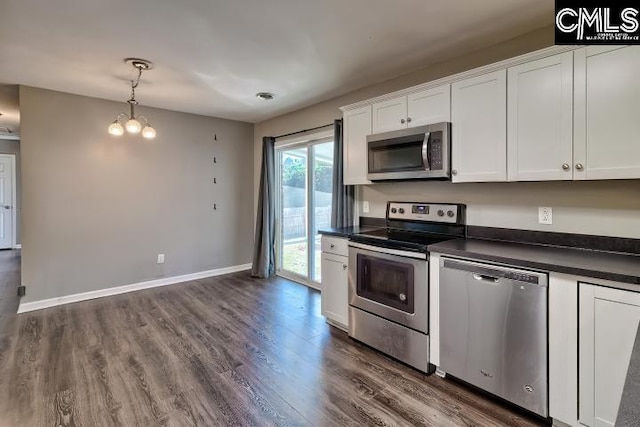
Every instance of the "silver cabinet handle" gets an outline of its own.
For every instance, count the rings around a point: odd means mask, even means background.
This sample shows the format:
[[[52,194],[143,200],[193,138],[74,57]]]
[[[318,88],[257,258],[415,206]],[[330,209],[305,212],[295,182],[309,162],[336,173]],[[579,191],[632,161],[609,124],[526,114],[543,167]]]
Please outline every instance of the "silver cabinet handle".
[[[335,248],[335,244],[330,244],[330,248],[332,249]]]
[[[575,165],[577,166],[575,166],[578,171],[582,171],[584,168],[583,164],[579,163],[577,164]]]
[[[404,118],[400,120],[401,124],[404,124],[406,121]]]
[[[345,264],[343,264],[343,269],[346,270],[348,266]]]
[[[571,167],[570,166],[568,163],[564,163],[562,166],[562,169],[565,171],[569,171]]]
[[[12,207],[9,205],[4,205],[3,208],[7,210],[11,209]]]
[[[399,300],[404,302],[407,299],[405,294],[401,293],[399,295]]]
[[[451,171],[452,175],[457,175],[458,173],[458,171],[454,169],[454,170]]]
[[[410,123],[412,120],[409,116],[407,119],[407,123]]]

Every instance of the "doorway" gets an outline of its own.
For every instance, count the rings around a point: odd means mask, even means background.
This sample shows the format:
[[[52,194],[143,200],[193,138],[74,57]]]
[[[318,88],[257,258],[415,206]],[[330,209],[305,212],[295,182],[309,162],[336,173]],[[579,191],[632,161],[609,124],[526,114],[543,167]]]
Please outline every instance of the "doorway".
[[[334,145],[332,136],[320,139],[281,146],[276,145],[277,191],[277,211],[276,266],[278,274],[315,288],[319,288],[321,279],[320,258],[321,254],[319,229],[330,227],[331,215],[333,169],[334,165],[333,152]]]
[[[16,234],[16,161],[15,155],[11,154],[0,154],[0,249],[10,249],[16,246],[15,238]]]

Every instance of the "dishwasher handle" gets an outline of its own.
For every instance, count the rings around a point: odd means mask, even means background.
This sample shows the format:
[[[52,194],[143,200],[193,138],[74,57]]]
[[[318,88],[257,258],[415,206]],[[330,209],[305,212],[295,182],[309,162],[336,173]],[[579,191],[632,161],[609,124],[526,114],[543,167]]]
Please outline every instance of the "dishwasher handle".
[[[474,279],[481,281],[487,281],[495,283],[499,283],[503,278],[509,280],[527,283],[540,286],[547,286],[547,281],[546,274],[523,270],[518,270],[510,268],[504,268],[488,264],[483,264],[475,262],[450,259],[444,258],[441,262],[441,267],[452,269],[465,271],[473,274]]]
[[[473,277],[475,280],[488,282],[497,283],[500,281],[500,278],[486,275],[483,274],[473,273]]]

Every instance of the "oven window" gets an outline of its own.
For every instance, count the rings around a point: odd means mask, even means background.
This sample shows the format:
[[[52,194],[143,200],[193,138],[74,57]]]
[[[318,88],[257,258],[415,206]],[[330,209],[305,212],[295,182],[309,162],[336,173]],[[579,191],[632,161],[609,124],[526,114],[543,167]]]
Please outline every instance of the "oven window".
[[[357,295],[397,309],[409,313],[414,313],[414,268],[412,264],[392,261],[385,259],[361,254],[357,254],[357,269],[358,273],[357,286]]]
[[[422,148],[423,142],[421,140],[413,142],[399,144],[374,147],[370,147],[369,152],[369,173],[381,173],[393,171],[401,171],[422,170],[425,168],[422,158]]]

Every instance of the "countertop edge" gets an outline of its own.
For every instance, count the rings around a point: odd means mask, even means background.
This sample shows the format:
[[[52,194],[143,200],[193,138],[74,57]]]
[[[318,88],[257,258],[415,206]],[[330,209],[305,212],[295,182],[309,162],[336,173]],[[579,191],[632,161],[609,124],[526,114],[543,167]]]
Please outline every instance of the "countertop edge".
[[[353,233],[342,232],[338,231],[326,230],[318,230],[318,234],[323,235],[336,237],[349,238]]]
[[[500,263],[552,272],[562,273],[623,283],[634,285],[640,285],[640,277],[626,275],[618,273],[584,269],[575,267],[544,263],[516,258],[505,257],[493,254],[488,254],[472,251],[461,250],[443,247],[439,247],[437,243],[428,247],[429,252],[438,254],[455,256],[463,258],[471,258],[486,261]]]

